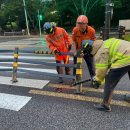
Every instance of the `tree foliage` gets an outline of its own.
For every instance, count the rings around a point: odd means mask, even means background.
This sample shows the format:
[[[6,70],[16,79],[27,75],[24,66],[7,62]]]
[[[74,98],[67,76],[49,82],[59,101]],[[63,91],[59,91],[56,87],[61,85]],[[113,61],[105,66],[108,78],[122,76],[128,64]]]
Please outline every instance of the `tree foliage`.
[[[34,29],[33,30],[38,28],[38,9],[41,15],[43,15],[43,21],[41,21],[41,26],[43,25],[45,21],[57,22],[59,26],[67,27],[76,25],[75,24],[76,19],[79,15],[83,14],[89,17],[89,24],[93,25],[96,27],[102,26],[104,24],[105,8],[106,0],[25,0],[26,4],[26,7],[29,24],[30,29]],[[0,25],[2,28],[6,28],[6,25],[10,24],[14,22],[18,25],[18,29],[26,28],[24,11],[23,0],[0,0]],[[119,19],[129,19],[130,17],[130,0],[111,0],[114,4],[114,12],[113,17],[112,24],[117,24]]]

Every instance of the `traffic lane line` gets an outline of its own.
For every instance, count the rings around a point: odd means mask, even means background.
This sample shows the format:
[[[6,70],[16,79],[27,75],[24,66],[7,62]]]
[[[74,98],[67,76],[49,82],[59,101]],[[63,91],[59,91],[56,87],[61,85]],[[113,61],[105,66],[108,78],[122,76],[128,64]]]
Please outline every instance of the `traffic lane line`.
[[[92,102],[98,103],[102,102],[102,99],[101,98],[91,97],[84,96],[71,94],[60,93],[56,92],[43,91],[39,90],[30,90],[29,92],[30,94],[34,94],[46,96],[56,97],[68,99],[75,100],[83,101]],[[113,105],[126,107],[130,107],[130,103],[124,102],[126,101],[112,100],[111,104]]]
[[[72,87],[68,85],[62,85],[49,83],[48,86],[54,88],[63,88],[73,90],[77,89],[75,88],[77,87]],[[86,91],[92,92],[103,93],[104,89],[97,89],[86,87],[88,88],[82,87],[83,92],[88,92]],[[114,90],[114,94],[125,95],[126,94],[130,94],[130,91],[118,90]]]

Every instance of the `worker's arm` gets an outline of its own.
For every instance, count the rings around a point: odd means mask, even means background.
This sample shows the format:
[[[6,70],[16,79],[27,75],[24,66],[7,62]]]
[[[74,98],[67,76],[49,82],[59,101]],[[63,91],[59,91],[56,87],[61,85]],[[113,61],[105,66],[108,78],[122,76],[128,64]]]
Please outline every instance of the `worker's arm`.
[[[74,40],[72,45],[73,47],[73,52],[75,56],[77,55],[76,42]]]
[[[57,49],[54,45],[50,40],[49,37],[46,37],[47,44],[50,50],[54,53],[55,49],[56,51]]]
[[[72,32],[73,47],[74,55],[78,54],[77,53],[77,47],[78,43],[76,41],[75,32],[74,34],[75,27]]]
[[[63,32],[65,40],[66,41],[68,45],[68,49],[71,50],[72,42],[72,41],[68,33],[63,29]]]
[[[109,62],[108,64],[109,58],[109,50],[104,48],[103,45],[98,51],[95,57],[96,70],[96,74],[95,79],[101,83],[105,80],[105,77],[108,71],[109,67]]]

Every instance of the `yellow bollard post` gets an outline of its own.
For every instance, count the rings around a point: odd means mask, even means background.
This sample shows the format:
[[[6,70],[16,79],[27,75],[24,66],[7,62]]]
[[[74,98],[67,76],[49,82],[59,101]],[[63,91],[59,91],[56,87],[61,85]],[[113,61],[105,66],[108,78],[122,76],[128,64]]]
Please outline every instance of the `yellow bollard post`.
[[[82,80],[82,57],[78,56],[77,58],[77,62],[76,75],[76,82],[78,82]],[[78,85],[76,85],[76,94],[81,94],[82,92],[82,83]]]
[[[14,53],[14,59],[13,64],[13,68],[12,81],[13,83],[18,82],[17,78],[17,74],[18,60],[18,48],[15,48]]]

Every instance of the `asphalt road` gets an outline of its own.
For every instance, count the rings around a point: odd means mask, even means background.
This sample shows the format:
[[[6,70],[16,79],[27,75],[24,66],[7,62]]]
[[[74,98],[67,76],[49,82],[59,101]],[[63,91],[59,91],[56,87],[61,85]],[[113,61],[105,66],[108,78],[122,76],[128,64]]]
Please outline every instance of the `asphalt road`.
[[[20,86],[6,85],[0,84],[0,93],[24,96],[31,97],[30,101],[18,111],[11,110],[9,109],[5,109],[0,107],[0,130],[130,130],[130,105],[123,101],[123,95],[126,93],[130,93],[130,82],[127,75],[124,76],[119,83],[116,88],[115,93],[113,97],[112,108],[112,112],[108,113],[109,112],[104,112],[98,111],[94,109],[93,105],[98,103],[102,100],[103,92],[103,87],[101,87],[97,90],[91,88],[91,83],[89,82],[83,84],[83,88],[84,94],[82,95],[78,95],[74,94],[75,88],[70,86],[71,80],[67,79],[64,79],[65,82],[62,84],[58,84],[58,78],[50,76],[36,74],[26,73],[19,73],[18,76],[20,78],[32,79],[37,80],[48,80],[51,82],[42,89],[31,88]],[[41,43],[39,38],[35,39],[29,39],[29,43],[27,39],[15,42],[8,42],[8,44],[1,42],[1,45],[6,45],[6,48],[10,48],[11,46],[15,47],[17,44],[23,48],[23,43],[25,44],[24,48],[36,48],[45,49]],[[51,59],[52,55],[28,54],[19,54],[24,57],[36,58],[37,60],[41,60],[49,62],[54,62],[54,59]],[[48,69],[55,70],[55,67],[51,67],[43,65],[26,64],[22,64],[18,67],[33,68],[38,71],[42,71],[45,69],[49,71]],[[88,70],[84,62],[83,65],[83,79],[89,78]],[[0,76],[6,76],[11,77],[13,73],[9,72],[4,72],[0,71]],[[0,67],[1,66],[5,67],[10,67],[13,65],[10,63],[1,63]],[[64,88],[62,92],[55,92],[55,88],[62,87]],[[4,57],[13,55],[9,53],[7,54],[0,54],[0,58]],[[48,57],[48,59],[43,59],[43,57]],[[1,47],[4,48],[5,46]]]

